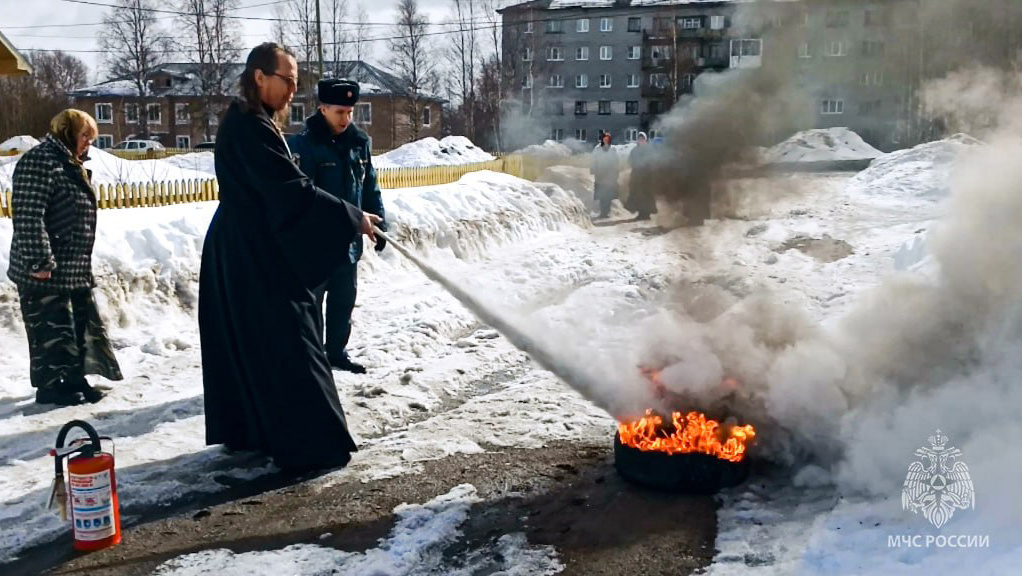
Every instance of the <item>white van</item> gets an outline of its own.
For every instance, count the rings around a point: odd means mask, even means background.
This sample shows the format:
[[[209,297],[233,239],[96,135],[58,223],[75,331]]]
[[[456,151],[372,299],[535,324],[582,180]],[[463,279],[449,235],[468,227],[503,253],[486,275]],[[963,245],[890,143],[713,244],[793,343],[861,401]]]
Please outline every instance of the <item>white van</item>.
[[[130,139],[132,140],[125,140],[113,148],[115,150],[143,151],[156,150],[165,150],[164,146],[158,142],[150,140]]]

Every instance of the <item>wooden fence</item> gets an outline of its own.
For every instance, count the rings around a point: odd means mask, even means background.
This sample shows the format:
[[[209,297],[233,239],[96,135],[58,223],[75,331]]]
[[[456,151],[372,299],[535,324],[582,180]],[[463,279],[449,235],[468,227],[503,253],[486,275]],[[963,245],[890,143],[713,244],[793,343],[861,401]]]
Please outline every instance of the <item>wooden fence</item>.
[[[218,200],[218,185],[215,178],[201,180],[190,180],[124,184],[99,184],[95,186],[99,208],[106,209],[165,206],[186,203]],[[451,166],[434,166],[418,168],[381,168],[377,170],[380,188],[387,189],[442,185],[454,182],[470,172],[489,170],[524,178],[538,170],[530,159],[515,155],[510,155],[486,162]],[[10,217],[12,212],[10,189],[0,192],[0,217]]]

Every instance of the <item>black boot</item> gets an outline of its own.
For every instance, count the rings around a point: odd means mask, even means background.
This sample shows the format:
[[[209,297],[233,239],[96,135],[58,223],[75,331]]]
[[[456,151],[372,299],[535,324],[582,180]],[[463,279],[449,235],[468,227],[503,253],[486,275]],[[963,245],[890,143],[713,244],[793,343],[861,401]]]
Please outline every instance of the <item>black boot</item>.
[[[357,374],[363,374],[367,372],[366,368],[362,365],[351,361],[349,357],[345,356],[345,357],[329,360],[332,368]]]
[[[38,404],[51,404],[61,406],[72,406],[79,405],[84,403],[84,399],[81,393],[62,389],[55,387],[50,387],[46,388],[41,388],[37,389],[35,401]]]
[[[80,393],[86,402],[95,404],[104,398],[105,395],[103,391],[95,387],[91,386],[85,378],[81,378],[77,383],[71,385],[70,389]]]

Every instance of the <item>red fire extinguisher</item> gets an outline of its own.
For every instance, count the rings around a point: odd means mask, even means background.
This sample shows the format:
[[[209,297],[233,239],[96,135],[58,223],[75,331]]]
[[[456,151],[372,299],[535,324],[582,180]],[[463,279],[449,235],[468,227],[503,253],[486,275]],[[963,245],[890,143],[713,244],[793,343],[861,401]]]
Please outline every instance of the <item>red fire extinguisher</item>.
[[[94,428],[84,421],[74,420],[63,426],[58,433],[55,449],[50,450],[50,455],[55,458],[55,477],[47,508],[52,508],[55,503],[59,507],[62,520],[68,520],[67,509],[70,503],[75,550],[92,551],[114,546],[120,543],[122,539],[115,473],[115,460],[113,454],[102,451],[100,442],[102,438],[112,443],[112,438],[100,437]],[[75,440],[68,447],[64,446],[67,434],[72,428],[79,428],[85,431],[89,437]],[[68,468],[67,491],[63,472],[63,459],[69,457]]]

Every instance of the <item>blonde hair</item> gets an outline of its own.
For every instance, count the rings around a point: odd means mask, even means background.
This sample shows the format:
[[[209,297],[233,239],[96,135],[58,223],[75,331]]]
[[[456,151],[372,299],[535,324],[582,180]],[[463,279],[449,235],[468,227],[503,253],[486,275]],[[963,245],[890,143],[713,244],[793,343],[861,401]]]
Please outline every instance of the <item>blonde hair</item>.
[[[77,148],[77,138],[88,131],[93,137],[98,136],[98,125],[92,116],[85,112],[74,108],[70,108],[62,111],[52,118],[50,124],[50,133],[64,144],[74,154]]]

